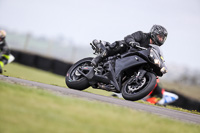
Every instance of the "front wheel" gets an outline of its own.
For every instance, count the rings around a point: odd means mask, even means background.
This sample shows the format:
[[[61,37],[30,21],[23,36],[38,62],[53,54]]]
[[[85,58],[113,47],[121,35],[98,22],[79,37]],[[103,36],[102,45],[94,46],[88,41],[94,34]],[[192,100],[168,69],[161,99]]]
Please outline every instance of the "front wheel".
[[[154,74],[147,72],[143,78],[139,81],[136,82],[136,76],[133,76],[126,81],[123,86],[122,91],[122,95],[124,99],[134,101],[139,100],[148,95],[154,88],[156,84],[156,76]]]
[[[90,57],[89,58],[85,58],[79,61],[73,65],[71,66],[66,75],[66,84],[69,88],[79,90],[83,90],[89,87],[90,86],[87,79],[85,78],[87,77],[82,76],[77,70],[82,67],[91,66],[91,60],[94,58]]]

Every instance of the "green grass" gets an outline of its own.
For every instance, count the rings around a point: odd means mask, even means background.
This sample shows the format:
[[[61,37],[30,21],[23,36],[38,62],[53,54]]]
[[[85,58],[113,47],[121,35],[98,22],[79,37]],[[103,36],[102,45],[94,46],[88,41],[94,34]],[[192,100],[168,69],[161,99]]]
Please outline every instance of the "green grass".
[[[160,132],[169,133],[199,133],[200,129],[200,125],[191,124],[185,123],[178,121],[160,117],[156,115],[151,114],[137,111],[131,109],[108,104],[95,101],[89,101],[77,98],[66,96],[57,96],[49,92],[42,90],[10,83],[0,81],[0,132],[3,133],[130,133],[140,133],[144,132],[153,133],[162,133]]]
[[[28,80],[35,81],[43,83],[55,85],[59,86],[66,87],[65,83],[65,79],[64,76],[57,75],[52,73],[48,72],[42,70],[27,66],[16,63],[12,63],[10,64],[5,66],[4,69],[3,75],[14,77],[15,77]]]

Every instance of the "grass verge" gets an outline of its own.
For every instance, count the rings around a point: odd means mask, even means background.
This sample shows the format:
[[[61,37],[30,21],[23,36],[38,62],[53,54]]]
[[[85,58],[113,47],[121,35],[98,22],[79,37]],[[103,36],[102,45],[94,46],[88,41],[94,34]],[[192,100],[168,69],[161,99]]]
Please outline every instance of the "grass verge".
[[[141,112],[130,109],[108,104],[95,101],[89,101],[77,98],[57,96],[51,93],[44,90],[34,89],[30,87],[18,85],[0,81],[0,132],[5,133],[56,133],[103,133],[112,133],[110,132],[119,133],[125,132],[128,133],[139,133],[144,132],[155,133],[159,132],[172,133],[198,133],[200,130],[200,126],[192,124],[185,123],[178,121],[160,117],[152,114]]]

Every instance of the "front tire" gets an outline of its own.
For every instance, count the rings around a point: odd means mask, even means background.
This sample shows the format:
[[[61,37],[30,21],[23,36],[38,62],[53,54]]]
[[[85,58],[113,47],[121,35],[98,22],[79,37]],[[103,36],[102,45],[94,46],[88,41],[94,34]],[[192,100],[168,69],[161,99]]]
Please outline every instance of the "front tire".
[[[69,88],[79,90],[83,90],[89,87],[90,86],[86,77],[83,76],[79,73],[78,73],[77,69],[80,67],[91,66],[91,61],[93,58],[91,57],[87,57],[89,58],[85,58],[77,62],[73,65],[71,66],[66,75],[65,82],[66,80],[66,84]]]
[[[127,100],[134,101],[139,100],[148,95],[154,88],[156,84],[156,76],[154,74],[147,72],[143,78],[140,82],[138,86],[135,82],[133,82],[135,78],[135,76],[132,77],[127,80],[124,84],[122,90],[122,94],[123,98]]]

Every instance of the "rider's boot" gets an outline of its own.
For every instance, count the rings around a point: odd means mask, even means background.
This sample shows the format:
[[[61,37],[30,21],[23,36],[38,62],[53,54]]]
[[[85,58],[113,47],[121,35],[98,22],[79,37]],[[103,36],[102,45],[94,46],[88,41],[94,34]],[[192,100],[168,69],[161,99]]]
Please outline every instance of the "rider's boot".
[[[97,40],[93,40],[93,44],[98,47],[98,48],[100,52],[100,54],[99,54],[94,58],[93,59],[91,62],[92,65],[96,67],[98,66],[98,63],[102,61],[102,59],[107,57],[108,55],[108,48],[105,47],[102,42]]]
[[[100,61],[103,61],[101,60],[109,56],[115,55],[121,52],[119,51],[122,50],[124,46],[122,43],[123,42],[115,42],[111,44],[108,42],[103,41],[99,41],[95,39],[92,43],[99,48],[100,54],[98,55],[94,58],[93,59],[91,62],[92,65],[96,67]]]
[[[91,62],[92,65],[96,67],[100,61],[101,61],[103,57],[102,58],[101,54],[97,55],[96,58],[95,56]]]
[[[103,51],[101,52],[103,53],[101,53],[95,57],[93,59],[91,62],[92,65],[96,67],[98,66],[98,63],[102,61],[102,59],[106,58],[107,56],[108,58],[108,50],[107,49]]]

